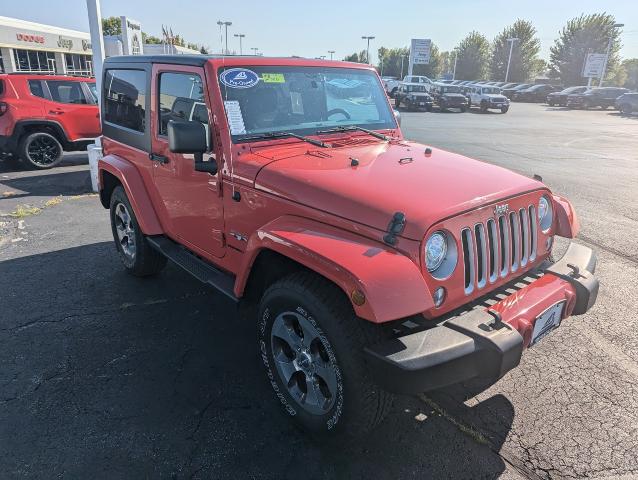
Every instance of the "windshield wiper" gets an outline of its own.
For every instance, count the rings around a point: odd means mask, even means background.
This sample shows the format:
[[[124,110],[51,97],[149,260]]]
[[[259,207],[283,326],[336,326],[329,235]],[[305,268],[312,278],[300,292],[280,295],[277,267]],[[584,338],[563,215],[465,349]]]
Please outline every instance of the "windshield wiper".
[[[387,136],[377,132],[358,126],[355,125],[351,126],[340,126],[328,129],[320,130],[315,133],[319,134],[339,132],[356,131],[361,131],[366,133],[379,139],[386,141],[391,140]]]
[[[324,148],[328,148],[328,146],[323,142],[290,132],[268,132],[266,133],[256,134],[248,136],[242,137],[242,140],[275,139],[273,138],[292,137],[298,139],[316,146]]]

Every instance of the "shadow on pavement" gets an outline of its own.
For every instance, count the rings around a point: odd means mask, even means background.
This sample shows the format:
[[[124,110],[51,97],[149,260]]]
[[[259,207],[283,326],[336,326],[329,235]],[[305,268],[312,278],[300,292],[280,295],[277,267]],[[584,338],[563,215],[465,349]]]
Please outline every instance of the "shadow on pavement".
[[[400,397],[387,421],[365,439],[329,445],[314,443],[295,429],[285,417],[267,383],[258,357],[256,330],[249,320],[243,320],[225,299],[170,265],[158,277],[145,279],[134,278],[123,272],[111,241],[0,262],[0,290],[3,304],[0,313],[0,416],[0,470],[9,476],[89,478],[391,478],[497,478],[506,468],[497,453],[512,423],[514,410],[507,398],[498,395],[472,408],[456,405],[468,418],[498,411],[501,428],[485,445],[477,435],[462,431],[418,398]]]
[[[88,164],[88,154],[84,151],[80,151],[74,152],[65,153],[62,161],[54,169]],[[6,173],[27,171],[27,169],[16,164],[17,162],[7,159],[0,158],[0,173]]]
[[[38,172],[38,175],[24,176],[20,176],[9,179],[4,179],[0,177],[0,189],[16,193],[6,197],[14,199],[23,197],[38,196],[79,195],[92,192],[90,174],[88,170],[67,172],[56,170],[51,173]]]
[[[633,112],[628,114],[617,111],[607,114],[614,117],[616,117],[630,119],[634,120],[638,120],[638,111]]]

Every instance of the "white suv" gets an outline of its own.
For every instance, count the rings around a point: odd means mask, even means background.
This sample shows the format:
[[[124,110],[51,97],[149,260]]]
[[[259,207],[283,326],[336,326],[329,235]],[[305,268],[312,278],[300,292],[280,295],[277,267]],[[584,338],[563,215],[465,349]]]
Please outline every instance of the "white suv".
[[[499,109],[502,113],[506,113],[509,109],[509,99],[502,94],[500,88],[486,85],[470,85],[465,87],[466,93],[469,103],[468,107],[471,108],[475,106],[480,108],[481,112],[485,112],[490,109]]]
[[[425,84],[426,86],[426,90],[429,91],[434,83],[433,81],[426,76],[410,75],[404,77],[403,82],[404,83],[414,83]]]

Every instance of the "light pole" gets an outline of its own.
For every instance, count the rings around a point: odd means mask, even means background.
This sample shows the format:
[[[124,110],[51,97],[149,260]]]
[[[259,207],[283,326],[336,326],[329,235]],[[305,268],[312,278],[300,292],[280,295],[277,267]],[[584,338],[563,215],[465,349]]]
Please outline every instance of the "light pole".
[[[232,22],[228,21],[223,21],[219,20],[217,23],[220,27],[223,26],[225,27],[225,50],[224,54],[228,55],[228,27],[232,25]]]
[[[367,47],[366,60],[369,65],[370,63],[369,50],[370,44],[370,40],[375,39],[375,37],[373,36],[362,36],[361,38],[365,40],[367,40]]]
[[[252,52],[253,50],[253,55],[257,56],[258,55],[257,50],[258,52],[258,47],[251,47]]]
[[[403,74],[404,66],[404,60],[409,56],[407,55],[401,55],[401,65],[400,80],[403,80],[404,76]]]
[[[458,55],[457,51],[456,53],[455,51],[455,56],[453,70],[453,79],[451,80],[455,80],[456,70]]]
[[[510,42],[510,50],[509,54],[508,61],[505,78],[505,81],[507,84],[509,72],[512,54],[514,42],[520,40],[517,38],[508,38],[507,41]]]
[[[329,50],[328,52],[330,55],[330,60],[333,60],[333,54],[336,52],[333,50]]]
[[[239,38],[240,48],[240,55],[243,55],[242,40],[246,35],[244,34],[234,34],[234,36]]]
[[[601,76],[599,82],[599,87],[602,87],[604,80],[605,75],[611,50],[613,38],[613,33],[611,33],[609,39],[605,58],[604,62]],[[624,24],[617,23],[613,25],[613,29],[622,28]]]

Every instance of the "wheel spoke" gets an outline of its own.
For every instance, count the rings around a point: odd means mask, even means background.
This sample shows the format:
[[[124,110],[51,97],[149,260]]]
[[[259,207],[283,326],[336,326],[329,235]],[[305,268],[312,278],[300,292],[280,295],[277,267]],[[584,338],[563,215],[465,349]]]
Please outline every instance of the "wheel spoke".
[[[318,381],[312,377],[306,375],[306,393],[303,399],[303,403],[310,405],[315,406],[322,408],[326,401],[327,400],[320,388]]]
[[[273,326],[272,335],[286,342],[294,352],[295,351],[299,350],[302,344],[301,338],[297,334],[294,329],[292,325],[287,323],[282,316],[280,316],[275,319]]]
[[[321,378],[326,384],[331,394],[335,393],[337,381],[336,378],[336,374],[334,368],[328,363],[323,362],[321,358],[315,360],[313,364],[314,368],[315,375]]]
[[[289,385],[291,378],[294,373],[298,371],[295,367],[292,361],[288,359],[283,354],[275,358],[278,364],[279,370],[281,373],[284,381],[286,385]]]

